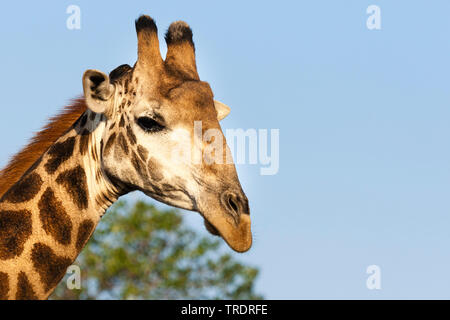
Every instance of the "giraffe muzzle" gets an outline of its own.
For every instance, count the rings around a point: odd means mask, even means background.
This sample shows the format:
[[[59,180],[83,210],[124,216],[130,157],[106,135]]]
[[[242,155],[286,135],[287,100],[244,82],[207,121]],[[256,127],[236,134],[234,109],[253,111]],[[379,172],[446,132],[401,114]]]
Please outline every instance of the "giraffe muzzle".
[[[234,192],[226,191],[220,197],[220,209],[216,212],[204,214],[205,220],[205,226],[210,233],[214,235],[221,236],[230,247],[235,251],[240,252],[244,252],[249,250],[252,244],[251,222],[248,201],[244,193],[242,192]]]

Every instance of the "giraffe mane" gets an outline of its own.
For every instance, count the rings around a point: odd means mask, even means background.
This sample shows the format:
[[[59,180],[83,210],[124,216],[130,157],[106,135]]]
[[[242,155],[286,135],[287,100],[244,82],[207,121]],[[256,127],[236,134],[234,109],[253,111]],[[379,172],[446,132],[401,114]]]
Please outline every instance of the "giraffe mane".
[[[50,118],[47,124],[38,132],[34,136],[26,146],[11,158],[9,162],[0,172],[0,197],[25,174],[28,169],[39,159],[44,152],[48,150],[51,145],[55,143],[57,139],[67,132],[86,110],[87,108],[84,97],[73,99],[72,103],[64,107],[62,111],[57,115]]]

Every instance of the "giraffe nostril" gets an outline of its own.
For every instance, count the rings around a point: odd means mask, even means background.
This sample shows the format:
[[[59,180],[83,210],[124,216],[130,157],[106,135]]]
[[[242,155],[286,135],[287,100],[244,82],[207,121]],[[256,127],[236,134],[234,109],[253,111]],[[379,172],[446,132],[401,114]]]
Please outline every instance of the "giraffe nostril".
[[[241,214],[245,214],[249,215],[250,214],[249,210],[248,201],[244,193],[237,191],[238,192],[229,191],[223,193],[221,197],[221,203],[227,210],[230,214],[236,217],[240,216]]]
[[[233,199],[232,196],[229,196],[228,200],[228,204],[231,210],[235,212],[237,215],[239,210],[238,206]]]

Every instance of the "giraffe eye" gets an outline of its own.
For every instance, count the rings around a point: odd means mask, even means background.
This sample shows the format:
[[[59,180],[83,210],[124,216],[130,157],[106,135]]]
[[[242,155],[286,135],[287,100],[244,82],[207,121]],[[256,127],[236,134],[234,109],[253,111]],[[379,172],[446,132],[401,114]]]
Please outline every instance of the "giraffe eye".
[[[149,117],[139,117],[137,121],[139,126],[145,131],[150,133],[162,131],[164,128],[164,126],[163,126],[153,119]]]

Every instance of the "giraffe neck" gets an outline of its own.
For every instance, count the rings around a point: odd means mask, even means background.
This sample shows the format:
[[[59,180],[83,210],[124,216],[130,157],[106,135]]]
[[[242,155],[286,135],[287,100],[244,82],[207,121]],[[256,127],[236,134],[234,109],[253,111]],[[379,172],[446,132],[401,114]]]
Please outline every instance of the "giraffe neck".
[[[25,174],[0,198],[0,299],[43,299],[47,298],[65,274],[67,267],[73,263],[92,234],[100,219],[107,209],[125,191],[120,187],[116,187],[109,179],[101,167],[102,136],[105,126],[105,121],[102,115],[87,111],[68,132],[57,140]]]

